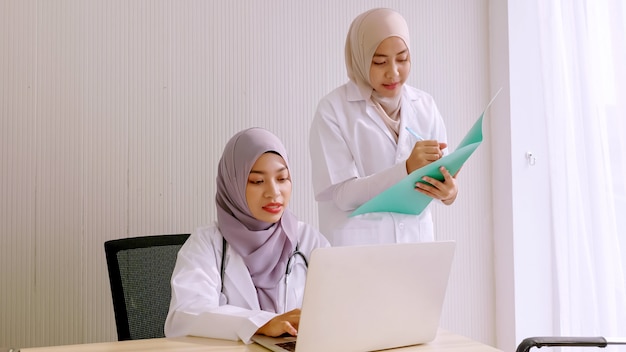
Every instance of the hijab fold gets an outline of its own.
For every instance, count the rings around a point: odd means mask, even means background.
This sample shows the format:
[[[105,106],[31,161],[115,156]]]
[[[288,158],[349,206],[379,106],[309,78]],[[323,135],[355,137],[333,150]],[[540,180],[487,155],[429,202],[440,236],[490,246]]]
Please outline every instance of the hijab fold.
[[[252,215],[247,204],[246,191],[249,173],[257,159],[266,152],[275,152],[281,156],[289,169],[286,151],[281,141],[269,131],[261,128],[250,128],[235,134],[226,145],[218,165],[216,202],[218,226],[222,235],[232,249],[242,256],[256,288],[261,309],[278,313],[278,284],[286,269],[287,260],[297,245],[297,219],[287,208],[277,223],[269,223],[258,220]]]

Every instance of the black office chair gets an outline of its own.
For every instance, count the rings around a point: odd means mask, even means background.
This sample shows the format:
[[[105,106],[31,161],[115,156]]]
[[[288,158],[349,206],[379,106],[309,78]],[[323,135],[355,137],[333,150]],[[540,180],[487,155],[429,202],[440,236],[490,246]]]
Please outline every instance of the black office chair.
[[[170,279],[174,268],[178,251],[190,234],[173,234],[136,237],[111,240],[104,243],[117,331],[119,341],[164,337],[164,323],[168,312],[171,295]]]

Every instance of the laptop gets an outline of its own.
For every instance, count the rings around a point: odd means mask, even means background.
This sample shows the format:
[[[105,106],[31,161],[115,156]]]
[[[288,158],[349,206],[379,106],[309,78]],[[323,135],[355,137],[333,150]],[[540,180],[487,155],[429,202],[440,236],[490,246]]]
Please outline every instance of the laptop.
[[[300,352],[365,351],[379,350],[430,342],[436,337],[455,249],[455,241],[437,241],[420,243],[369,245],[319,248],[312,252],[309,262],[297,339],[293,337],[269,337],[255,334],[253,341],[273,351],[279,352],[292,351]]]

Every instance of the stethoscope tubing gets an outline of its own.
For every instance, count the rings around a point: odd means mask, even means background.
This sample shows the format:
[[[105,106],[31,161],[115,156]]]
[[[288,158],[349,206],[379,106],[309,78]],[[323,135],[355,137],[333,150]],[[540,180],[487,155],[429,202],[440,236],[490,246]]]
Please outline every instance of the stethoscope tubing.
[[[285,270],[285,290],[287,286],[287,277],[291,274],[293,267],[296,263],[297,257],[300,257],[303,261],[308,270],[308,261],[306,257],[299,249],[299,244],[297,244],[295,249],[289,257],[287,263]],[[224,290],[224,280],[226,265],[226,260],[225,262],[227,247],[228,247],[227,242],[223,237],[222,246],[222,256],[220,269],[221,287],[221,294]],[[285,302],[286,304],[286,295],[287,291],[285,291]]]

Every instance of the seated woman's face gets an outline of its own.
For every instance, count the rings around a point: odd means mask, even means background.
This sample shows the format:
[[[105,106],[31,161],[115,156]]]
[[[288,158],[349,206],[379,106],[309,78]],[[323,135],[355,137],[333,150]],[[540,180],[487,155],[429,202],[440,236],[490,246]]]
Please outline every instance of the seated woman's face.
[[[292,185],[289,171],[283,159],[280,155],[269,152],[260,156],[253,166],[249,174],[246,190],[246,196],[247,204],[253,216],[258,220],[270,223],[275,223],[280,219],[290,200]]]

